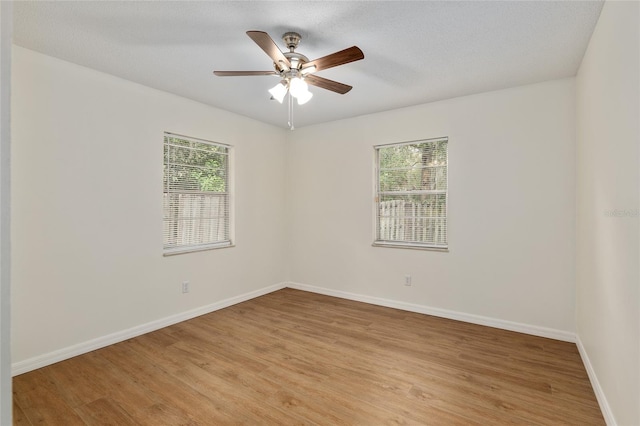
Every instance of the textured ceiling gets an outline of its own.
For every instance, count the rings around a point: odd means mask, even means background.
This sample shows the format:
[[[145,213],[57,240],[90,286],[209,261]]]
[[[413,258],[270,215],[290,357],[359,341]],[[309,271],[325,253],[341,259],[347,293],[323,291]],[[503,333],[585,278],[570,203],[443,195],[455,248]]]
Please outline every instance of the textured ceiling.
[[[365,60],[322,71],[317,75],[354,86],[345,96],[311,86],[314,98],[304,106],[295,107],[295,123],[297,127],[449,98],[575,75],[602,7],[602,1],[501,1],[497,2],[357,1],[322,2],[308,1],[284,2],[251,1],[199,2],[120,2],[106,1],[52,2],[14,2],[14,42],[20,46],[282,127],[287,123],[287,107],[269,99],[268,89],[277,83],[278,77],[214,77],[212,70],[271,70],[272,63],[266,54],[244,33],[248,30],[267,31],[284,51],[280,36],[287,31],[298,31],[303,38],[297,50],[311,60],[357,44],[363,51]]]

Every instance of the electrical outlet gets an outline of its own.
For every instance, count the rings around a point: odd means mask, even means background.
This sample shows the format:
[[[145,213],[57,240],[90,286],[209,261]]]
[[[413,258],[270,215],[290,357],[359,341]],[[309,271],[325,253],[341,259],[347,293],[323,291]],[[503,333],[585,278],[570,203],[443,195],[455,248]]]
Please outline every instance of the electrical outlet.
[[[182,293],[189,293],[190,289],[190,285],[189,281],[184,281],[182,284]]]
[[[411,286],[412,284],[412,279],[411,275],[405,275],[404,285],[407,286]]]

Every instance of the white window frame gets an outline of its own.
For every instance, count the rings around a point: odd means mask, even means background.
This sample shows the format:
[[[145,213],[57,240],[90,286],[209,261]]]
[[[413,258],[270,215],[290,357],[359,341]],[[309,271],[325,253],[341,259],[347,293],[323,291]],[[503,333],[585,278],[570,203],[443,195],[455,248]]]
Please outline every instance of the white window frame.
[[[234,206],[233,187],[234,153],[233,146],[203,139],[169,132],[164,132],[163,139],[163,151],[167,143],[167,137],[180,139],[197,143],[211,145],[225,149],[227,157],[226,180],[226,193],[215,192],[211,191],[211,193],[226,195],[227,208],[225,212],[226,216],[227,236],[222,240],[215,241],[199,244],[186,244],[174,246],[167,246],[165,243],[165,231],[164,225],[166,218],[165,208],[163,203],[163,255],[168,256],[206,250],[234,247]],[[172,191],[163,183],[163,196]],[[163,169],[165,164],[164,155],[163,157]],[[164,182],[164,170],[163,172],[163,180]]]
[[[374,177],[373,230],[374,240],[371,246],[378,247],[401,248],[440,251],[445,252],[449,252],[449,196],[448,192],[449,152],[449,137],[437,137],[439,138],[422,139],[396,143],[383,144],[374,146]],[[383,192],[380,191],[380,174],[379,153],[380,149],[398,146],[413,145],[424,143],[434,143],[439,141],[447,141],[447,147],[446,179],[447,183],[445,190],[429,191]],[[411,241],[391,239],[387,240],[379,238],[380,232],[379,200],[381,195],[387,195],[393,193],[400,195],[412,195],[433,194],[437,193],[445,195],[445,218],[446,240],[444,244],[439,244]]]

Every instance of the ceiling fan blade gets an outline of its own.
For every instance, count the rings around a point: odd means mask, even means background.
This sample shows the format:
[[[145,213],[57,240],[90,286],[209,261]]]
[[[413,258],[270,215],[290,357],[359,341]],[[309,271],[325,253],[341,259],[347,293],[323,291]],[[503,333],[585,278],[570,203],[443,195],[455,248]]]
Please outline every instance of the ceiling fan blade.
[[[364,54],[356,45],[343,50],[305,63],[302,67],[302,70],[315,66],[315,71],[319,71],[325,69],[364,59]]]
[[[214,75],[219,76],[252,76],[273,75],[280,75],[274,71],[213,71]]]
[[[304,80],[309,84],[325,89],[341,94],[345,94],[351,90],[352,86],[341,83],[314,75],[307,75]]]
[[[289,61],[280,50],[270,36],[266,32],[260,31],[247,31],[247,35],[267,54],[280,69],[288,70],[291,66]]]

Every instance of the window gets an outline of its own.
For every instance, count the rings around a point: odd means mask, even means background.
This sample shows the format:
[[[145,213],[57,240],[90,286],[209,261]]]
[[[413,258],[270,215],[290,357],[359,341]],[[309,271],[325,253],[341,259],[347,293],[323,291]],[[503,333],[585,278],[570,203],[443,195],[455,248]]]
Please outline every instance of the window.
[[[231,246],[230,227],[229,170],[229,146],[169,133],[164,134],[164,159],[163,202],[164,218],[163,243],[165,255],[220,247]]]
[[[376,233],[374,245],[419,248],[433,248],[444,249],[448,248],[447,227],[447,171],[448,167],[447,138],[440,138],[396,144],[376,146],[376,195],[375,200],[376,222]]]

